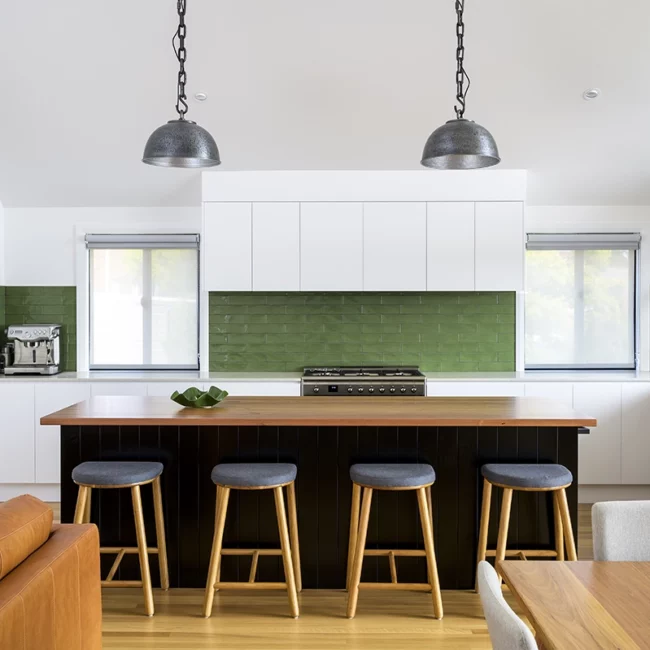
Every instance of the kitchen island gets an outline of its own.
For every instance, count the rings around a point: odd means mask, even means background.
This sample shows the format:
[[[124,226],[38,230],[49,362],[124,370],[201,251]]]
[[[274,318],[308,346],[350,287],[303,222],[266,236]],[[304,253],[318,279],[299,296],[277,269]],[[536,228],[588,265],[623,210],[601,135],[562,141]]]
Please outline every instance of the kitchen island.
[[[91,460],[158,460],[166,466],[162,476],[171,587],[205,587],[214,524],[215,488],[209,476],[216,463],[244,461],[293,462],[298,466],[297,498],[303,581],[304,588],[344,588],[352,487],[347,470],[355,462],[429,462],[438,476],[433,487],[434,533],[442,589],[465,589],[473,586],[481,491],[480,466],[487,462],[559,462],[570,469],[575,479],[567,494],[575,532],[577,528],[577,493],[578,437],[580,428],[596,426],[595,418],[581,416],[560,403],[536,398],[310,397],[230,397],[212,410],[183,409],[165,397],[97,397],[41,418],[41,425],[61,425],[61,521],[72,522],[78,490],[69,476],[78,463]],[[223,546],[278,547],[279,543],[271,492],[233,491]],[[378,492],[369,523],[368,548],[423,547],[415,498],[404,492]],[[514,494],[508,548],[553,548],[552,503],[546,494],[518,493]],[[92,521],[98,523],[103,546],[136,545],[129,490],[93,491]],[[400,582],[425,582],[427,577],[423,558],[402,558],[397,568]],[[250,558],[225,555],[222,566],[222,581],[247,580]],[[362,581],[390,581],[389,565],[385,558],[367,557]],[[282,581],[281,561],[275,556],[260,560],[258,580]],[[120,579],[132,579],[138,576],[137,555],[127,556],[120,569]],[[495,493],[488,542],[495,546],[499,506]],[[145,488],[145,515],[148,539],[154,541],[153,507],[148,507]],[[103,570],[107,572],[113,558],[103,558]],[[157,570],[152,562],[154,585]]]

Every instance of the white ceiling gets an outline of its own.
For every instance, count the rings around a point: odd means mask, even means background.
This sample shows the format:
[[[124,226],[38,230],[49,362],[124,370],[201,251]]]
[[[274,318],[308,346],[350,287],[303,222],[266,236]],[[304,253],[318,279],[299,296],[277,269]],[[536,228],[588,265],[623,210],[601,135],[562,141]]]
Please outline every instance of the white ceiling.
[[[224,170],[269,169],[418,169],[422,147],[431,130],[454,115],[454,0],[188,0],[188,91],[208,93],[207,103],[191,101],[189,117],[210,130],[220,147]],[[151,168],[139,162],[149,132],[174,116],[176,64],[170,43],[175,27],[176,1],[33,0],[3,4],[3,32],[0,43],[2,102],[0,106],[0,199],[5,206],[120,206],[192,205],[200,202],[200,171]],[[466,65],[472,80],[466,116],[486,126],[498,140],[503,167],[529,169],[529,201],[535,204],[650,204],[650,3],[644,0],[617,3],[610,0],[466,0]],[[581,91],[594,86],[603,89],[600,100],[584,102]]]

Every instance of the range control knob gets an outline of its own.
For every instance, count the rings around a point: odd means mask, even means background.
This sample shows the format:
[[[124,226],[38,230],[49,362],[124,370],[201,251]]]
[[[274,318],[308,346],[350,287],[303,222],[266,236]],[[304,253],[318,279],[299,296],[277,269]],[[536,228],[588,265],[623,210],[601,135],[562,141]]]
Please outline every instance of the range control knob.
[[[416,387],[412,387],[411,390],[412,393],[416,393],[417,392],[417,388]]]
[[[384,387],[380,387],[379,390],[380,393],[384,393],[385,392],[385,388]]]
[[[368,390],[369,393],[374,393],[374,390],[376,390],[372,387],[371,386]]]
[[[396,391],[395,387],[392,387],[389,389],[391,393],[395,393]]]
[[[406,388],[404,387],[403,386],[400,390],[401,393],[405,393],[406,392]]]
[[[348,387],[347,390],[348,393],[352,393],[353,392],[353,388],[352,387]]]
[[[314,387],[313,390],[314,393],[319,393],[320,391],[319,387]]]
[[[356,390],[358,390],[358,393],[363,393],[364,389],[361,387],[360,387]]]

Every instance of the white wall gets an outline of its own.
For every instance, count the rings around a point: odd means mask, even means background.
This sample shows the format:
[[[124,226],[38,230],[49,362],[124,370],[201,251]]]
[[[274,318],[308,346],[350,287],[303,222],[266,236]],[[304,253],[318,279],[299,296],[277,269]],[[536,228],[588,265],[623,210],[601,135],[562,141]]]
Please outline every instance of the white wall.
[[[580,232],[640,232],[642,238],[639,259],[640,266],[639,279],[640,319],[640,370],[646,371],[650,370],[650,206],[604,206],[526,206],[526,232],[550,233],[555,232],[575,233]],[[522,339],[524,323],[521,317],[518,324],[518,338]]]
[[[4,208],[4,228],[0,228],[1,245],[4,250],[4,276],[0,284],[10,286],[75,286],[75,230],[77,226],[95,224],[102,227],[122,225],[126,228],[141,225],[149,228],[148,232],[156,232],[156,228],[186,228],[188,233],[201,232],[201,207],[153,208]]]

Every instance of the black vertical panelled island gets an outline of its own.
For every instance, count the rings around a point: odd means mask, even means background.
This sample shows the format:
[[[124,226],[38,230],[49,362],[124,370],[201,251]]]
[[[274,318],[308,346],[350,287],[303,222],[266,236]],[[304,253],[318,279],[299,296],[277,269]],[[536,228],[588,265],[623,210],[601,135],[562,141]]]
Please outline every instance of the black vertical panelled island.
[[[210,478],[212,467],[223,461],[293,462],[299,467],[296,485],[303,582],[305,588],[345,588],[352,486],[348,468],[355,462],[425,462],[434,466],[433,506],[436,554],[442,589],[473,588],[482,486],[479,467],[488,462],[561,463],[573,473],[574,481],[567,493],[574,528],[577,532],[578,429],[597,425],[593,418],[580,416],[562,404],[537,398],[452,398],[390,397],[383,398],[229,397],[213,410],[185,409],[164,397],[97,397],[41,418],[41,425],[61,425],[61,521],[72,522],[78,490],[70,475],[77,463],[93,460],[156,460],[164,463],[162,482],[171,587],[205,587],[214,526],[215,487]],[[368,548],[424,548],[415,499],[407,492],[379,492],[374,498],[368,532]],[[223,546],[279,547],[272,491],[236,491],[232,494]],[[547,495],[521,491],[513,497],[508,549],[554,548],[552,499]],[[91,518],[99,527],[103,546],[135,545],[135,531],[129,490],[97,490],[93,492]],[[222,581],[248,580],[251,557],[223,556]],[[427,582],[423,557],[399,558],[399,582]],[[382,557],[368,557],[364,562],[362,581],[390,581],[389,563]],[[258,581],[283,581],[280,557],[260,558]],[[156,532],[149,486],[142,488],[147,536],[153,546]],[[130,555],[121,564],[119,579],[138,579],[137,555]],[[494,490],[489,538],[491,548],[496,544],[499,504]],[[114,558],[106,558],[102,569],[107,572]],[[153,579],[157,585],[156,562],[151,562]]]

